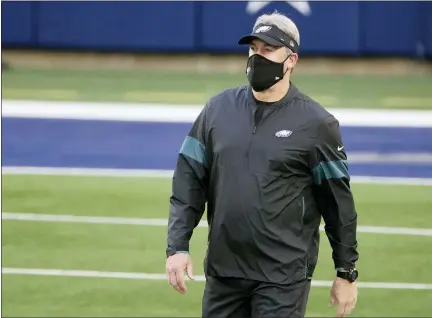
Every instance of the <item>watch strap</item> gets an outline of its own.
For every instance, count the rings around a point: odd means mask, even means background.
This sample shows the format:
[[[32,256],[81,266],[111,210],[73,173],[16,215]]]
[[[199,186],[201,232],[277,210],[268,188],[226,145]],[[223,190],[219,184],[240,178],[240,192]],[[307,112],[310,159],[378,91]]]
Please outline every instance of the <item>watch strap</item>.
[[[357,280],[358,275],[358,271],[355,269],[345,269],[339,270],[338,268],[337,273],[337,277],[353,282]]]

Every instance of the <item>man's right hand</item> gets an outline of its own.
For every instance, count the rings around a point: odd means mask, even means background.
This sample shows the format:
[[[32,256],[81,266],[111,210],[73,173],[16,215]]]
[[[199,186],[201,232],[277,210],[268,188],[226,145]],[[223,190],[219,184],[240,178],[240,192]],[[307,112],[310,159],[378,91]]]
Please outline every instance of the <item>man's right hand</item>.
[[[166,263],[166,267],[168,278],[169,283],[174,289],[183,294],[187,292],[184,275],[185,270],[189,279],[194,280],[193,274],[192,259],[188,253],[178,253],[167,258]]]

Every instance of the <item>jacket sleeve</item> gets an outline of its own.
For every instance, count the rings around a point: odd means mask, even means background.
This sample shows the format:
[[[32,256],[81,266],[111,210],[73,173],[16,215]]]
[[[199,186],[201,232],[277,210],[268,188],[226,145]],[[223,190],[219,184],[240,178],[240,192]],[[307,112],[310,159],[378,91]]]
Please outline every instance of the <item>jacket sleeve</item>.
[[[350,187],[350,177],[348,172],[347,159],[339,127],[339,122],[332,116],[330,116],[320,122],[317,137],[313,146],[312,155],[312,173],[314,181],[314,195],[317,206],[320,213],[323,217],[325,224],[325,231],[333,252],[332,255],[335,268],[354,268],[359,256],[357,249],[357,214],[352,193]]]
[[[205,210],[205,205],[207,201],[207,196],[209,177],[209,162],[208,154],[209,150],[206,146],[206,120],[207,104],[206,107],[202,110],[182,144],[177,158],[177,162],[172,181],[172,193],[170,199],[167,246],[166,254],[169,256],[179,252],[189,252],[189,242],[192,236],[193,231],[200,221]]]

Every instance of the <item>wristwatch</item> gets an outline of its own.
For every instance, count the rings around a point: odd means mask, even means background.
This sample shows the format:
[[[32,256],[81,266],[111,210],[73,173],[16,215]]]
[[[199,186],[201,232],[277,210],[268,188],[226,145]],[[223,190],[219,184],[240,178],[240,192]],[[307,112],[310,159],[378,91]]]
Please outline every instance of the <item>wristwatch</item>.
[[[356,281],[358,277],[358,273],[357,269],[353,268],[351,269],[338,269],[337,272],[337,277],[339,277],[349,281],[351,283]]]

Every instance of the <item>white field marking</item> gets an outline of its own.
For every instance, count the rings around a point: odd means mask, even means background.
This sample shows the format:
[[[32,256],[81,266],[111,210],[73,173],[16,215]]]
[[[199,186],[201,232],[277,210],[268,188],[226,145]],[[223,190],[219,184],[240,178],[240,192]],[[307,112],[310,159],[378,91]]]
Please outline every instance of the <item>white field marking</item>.
[[[168,227],[168,219],[146,218],[134,218],[112,217],[104,217],[82,216],[71,215],[51,214],[25,213],[11,212],[2,212],[2,220],[29,221],[54,222],[67,223],[80,223],[103,224],[132,225]],[[420,228],[387,227],[370,226],[358,226],[356,230],[360,233],[387,234],[402,235],[425,236],[432,236],[432,229]],[[197,226],[201,228],[207,228],[208,226],[205,221],[201,221]],[[324,231],[323,225],[321,225],[319,230]]]
[[[179,106],[166,104],[108,103],[82,102],[41,101],[32,101],[2,100],[2,117],[42,118],[59,119],[98,120],[120,121],[143,122],[141,121],[154,122],[168,122],[191,123],[196,119],[203,106],[191,105],[187,105]]]
[[[353,152],[347,151],[348,160],[348,164],[378,164],[382,163],[407,164],[425,164],[432,165],[432,152],[415,152],[411,153],[407,152],[380,153],[376,152]]]
[[[392,185],[397,186],[395,185],[424,186],[432,186],[432,178],[414,178],[392,177],[388,177],[366,176],[351,176],[351,183],[356,184],[367,184],[388,185]]]
[[[66,277],[114,278],[121,279],[148,280],[167,280],[166,274],[135,273],[131,272],[114,272],[85,270],[72,270],[50,269],[15,268],[10,268],[2,267],[2,274],[17,275],[55,276]],[[432,290],[432,284],[399,283],[369,282],[364,282],[358,281],[358,288],[389,289],[401,289],[424,290]],[[312,280],[312,287],[331,287],[333,283],[332,281],[328,281]],[[201,275],[195,276],[195,280],[200,282],[205,281],[205,277]]]
[[[131,103],[103,103],[52,101],[8,100],[2,100],[2,117],[46,118],[69,119],[94,120],[134,121],[171,122],[182,122],[191,123],[197,118],[204,105],[185,105],[163,104]],[[374,127],[378,126],[385,127],[391,126],[402,127],[432,127],[432,111],[424,110],[395,110],[377,109],[373,110],[365,109],[351,109],[330,108],[326,109],[335,116],[340,122],[342,126],[361,126]]]
[[[9,175],[53,175],[76,176],[93,176],[116,177],[127,177],[172,178],[174,171],[172,170],[162,170],[140,169],[117,169],[95,168],[84,168],[62,167],[51,167],[9,166],[2,166],[2,174]]]
[[[2,166],[2,175],[49,175],[72,176],[91,176],[114,177],[137,177],[160,178],[172,178],[174,171],[172,170],[123,169],[76,168],[50,167],[30,167],[8,166]],[[368,184],[397,185],[409,185],[432,186],[432,178],[413,178],[391,177],[359,176],[351,176],[351,183]]]

